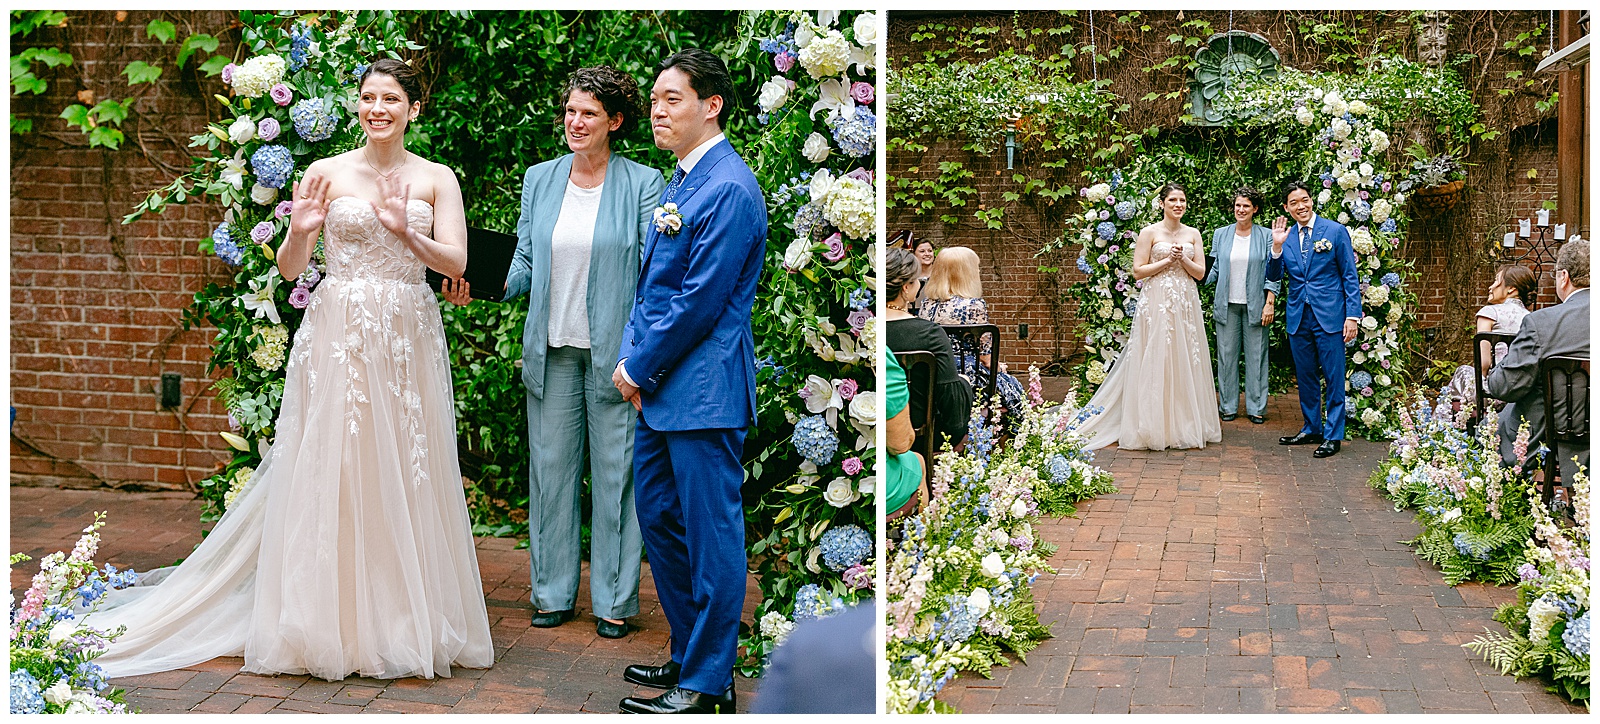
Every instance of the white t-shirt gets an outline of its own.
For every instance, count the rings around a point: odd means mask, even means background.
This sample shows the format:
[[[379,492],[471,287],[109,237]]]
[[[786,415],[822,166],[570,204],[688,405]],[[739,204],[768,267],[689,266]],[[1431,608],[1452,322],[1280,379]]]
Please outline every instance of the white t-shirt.
[[[1248,304],[1247,287],[1247,276],[1250,253],[1250,236],[1239,236],[1236,231],[1230,253],[1230,267],[1228,299],[1230,304]]]
[[[588,189],[581,188],[569,180],[558,217],[552,233],[548,347],[566,346],[585,349],[590,348],[590,333],[587,312],[587,288],[594,231],[604,184]]]

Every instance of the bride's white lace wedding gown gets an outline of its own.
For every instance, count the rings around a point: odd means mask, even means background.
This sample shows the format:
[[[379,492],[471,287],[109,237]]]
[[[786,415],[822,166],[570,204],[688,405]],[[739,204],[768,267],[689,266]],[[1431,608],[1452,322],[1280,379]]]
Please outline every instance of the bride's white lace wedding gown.
[[[102,629],[125,625],[128,631],[98,660],[112,678],[175,669],[223,656],[244,656],[246,672],[308,674],[335,681],[351,674],[380,678],[449,676],[451,664],[483,669],[493,663],[493,649],[457,457],[451,376],[440,314],[421,262],[378,222],[368,201],[342,196],[331,202],[323,230],[328,273],[314,292],[293,342],[274,443],[245,490],[192,555],[176,567],[156,570],[136,587],[113,592],[87,623]],[[428,234],[433,222],[433,208],[413,199],[407,210],[409,226]]]
[[[1101,414],[1091,417],[1078,430],[1092,450],[1115,443],[1122,449],[1161,450],[1169,448],[1198,448],[1221,440],[1221,427],[1211,358],[1196,281],[1178,264],[1173,264],[1145,280],[1126,345],[1087,406],[1104,408]],[[1151,259],[1160,259],[1171,252],[1171,243],[1160,242],[1153,245]],[[1187,243],[1184,252],[1191,260],[1198,259],[1199,249]]]

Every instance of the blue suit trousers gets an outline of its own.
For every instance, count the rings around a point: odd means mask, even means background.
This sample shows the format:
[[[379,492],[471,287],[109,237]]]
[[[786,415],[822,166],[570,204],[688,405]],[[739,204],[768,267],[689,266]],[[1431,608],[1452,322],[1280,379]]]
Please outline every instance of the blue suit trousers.
[[[747,580],[743,508],[740,490],[745,475],[740,460],[746,428],[656,431],[640,416],[635,433],[634,476],[637,515],[661,605],[670,627],[672,660],[681,665],[679,687],[719,696],[731,686]]]
[[[1296,372],[1299,398],[1304,420],[1302,432],[1322,435],[1325,440],[1343,440],[1345,435],[1345,376],[1346,368],[1345,349],[1342,332],[1328,333],[1321,330],[1310,310],[1306,309],[1299,315],[1300,327],[1289,334],[1289,342]]]

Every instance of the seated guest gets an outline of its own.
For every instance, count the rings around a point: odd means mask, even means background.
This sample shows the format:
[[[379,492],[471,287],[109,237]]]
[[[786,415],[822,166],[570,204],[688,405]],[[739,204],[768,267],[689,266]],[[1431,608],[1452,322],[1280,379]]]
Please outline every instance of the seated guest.
[[[1509,403],[1501,412],[1499,419],[1500,452],[1507,464],[1515,464],[1512,447],[1521,423],[1526,420],[1530,428],[1529,451],[1537,449],[1545,440],[1544,380],[1539,373],[1540,362],[1554,356],[1589,357],[1590,324],[1589,301],[1589,244],[1587,240],[1576,239],[1563,245],[1558,252],[1554,271],[1556,294],[1562,303],[1526,314],[1506,356],[1490,372],[1485,380],[1485,393]],[[1587,469],[1588,448],[1581,450],[1560,450],[1561,477],[1570,482],[1575,471],[1571,458],[1575,455]],[[1557,402],[1559,407],[1573,406],[1575,415],[1587,415],[1586,389],[1583,398]]]
[[[876,709],[875,669],[877,648],[874,625],[877,620],[876,608],[869,600],[835,615],[800,622],[773,654],[751,714],[873,714]]]
[[[907,248],[913,251],[916,256],[919,266],[917,277],[921,285],[914,303],[908,310],[915,315],[925,302],[928,283],[936,260],[937,250],[932,241],[925,238],[920,239],[913,236],[908,236],[906,242]]]
[[[917,258],[910,252],[895,247],[885,250],[884,289],[886,310],[884,332],[887,348],[895,352],[930,351],[935,358],[934,410],[923,410],[924,402],[920,395],[913,395],[909,407],[912,426],[920,426],[931,412],[936,450],[945,443],[958,444],[965,439],[973,400],[971,384],[958,374],[949,337],[938,325],[910,314],[907,310],[921,286],[915,275],[918,270]],[[924,389],[923,371],[917,370],[910,374],[911,389]]]
[[[1476,331],[1515,334],[1535,300],[1538,284],[1537,276],[1525,267],[1516,265],[1504,265],[1497,270],[1493,282],[1488,291],[1488,304],[1478,311],[1476,317]],[[1461,403],[1476,400],[1476,374],[1470,365],[1461,365],[1448,384],[1445,391]],[[1508,350],[1506,343],[1496,343],[1490,355],[1483,360],[1482,374],[1487,374],[1495,361],[1503,357]]]
[[[945,248],[935,260],[932,273],[917,309],[918,316],[941,325],[989,324],[990,320],[982,293],[978,256],[970,249],[958,246]],[[971,380],[986,376],[991,368],[993,340],[986,335],[976,342],[970,338],[953,339],[959,370]],[[1006,373],[1003,364],[996,377],[996,387],[1009,416],[1018,416],[1022,413],[1025,396],[1024,389],[1016,378]],[[980,400],[978,404],[987,404],[990,400]]]
[[[920,453],[912,451],[915,433],[910,421],[909,400],[910,396],[905,372],[890,349],[886,354],[886,380],[884,396],[884,413],[886,417],[886,444],[889,453],[884,485],[886,501],[887,519],[892,520],[915,513],[928,496],[926,471],[928,466]]]

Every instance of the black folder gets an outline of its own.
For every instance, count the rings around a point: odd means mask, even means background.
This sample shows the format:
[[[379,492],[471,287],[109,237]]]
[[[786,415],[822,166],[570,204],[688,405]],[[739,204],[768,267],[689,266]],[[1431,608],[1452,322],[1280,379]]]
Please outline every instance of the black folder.
[[[497,301],[502,299],[509,270],[515,254],[518,240],[515,235],[485,229],[469,227],[467,238],[468,245],[467,266],[463,277],[470,285],[471,298],[480,300]],[[436,292],[441,291],[444,276],[430,268],[427,272],[427,282]]]

